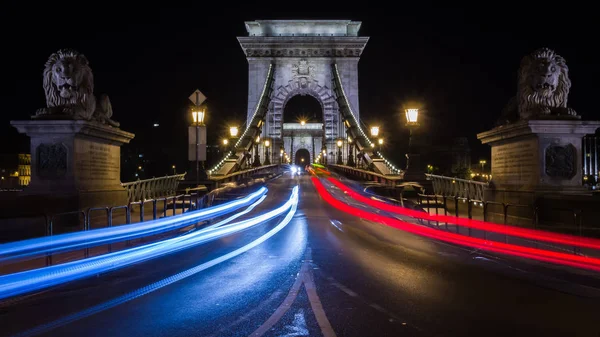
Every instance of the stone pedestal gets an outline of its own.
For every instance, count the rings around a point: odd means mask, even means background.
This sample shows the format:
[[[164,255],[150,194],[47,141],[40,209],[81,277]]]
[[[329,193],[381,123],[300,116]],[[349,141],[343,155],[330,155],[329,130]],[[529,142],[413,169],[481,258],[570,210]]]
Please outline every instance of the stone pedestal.
[[[403,176],[405,181],[409,181],[420,182],[424,181],[426,178],[425,173],[421,167],[421,163],[420,154],[416,153],[408,154],[408,161],[409,159],[408,167],[405,171]]]
[[[31,137],[31,182],[20,197],[52,203],[57,205],[65,205],[67,209],[75,210],[90,207],[121,205],[127,204],[127,194],[120,181],[120,147],[131,140],[135,135],[116,128],[96,123],[79,120],[27,120],[10,122],[19,132]]]
[[[492,153],[491,160],[492,188],[486,192],[486,200],[531,205],[538,196],[546,194],[584,194],[588,192],[582,185],[582,137],[595,132],[600,126],[600,121],[562,120],[524,120],[510,124],[501,126],[477,135],[483,144],[490,144]]]

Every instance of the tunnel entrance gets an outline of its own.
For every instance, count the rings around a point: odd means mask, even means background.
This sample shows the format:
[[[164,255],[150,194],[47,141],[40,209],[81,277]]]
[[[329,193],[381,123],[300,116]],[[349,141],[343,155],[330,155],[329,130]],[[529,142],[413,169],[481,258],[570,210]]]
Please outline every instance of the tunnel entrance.
[[[303,168],[310,163],[310,152],[306,149],[300,149],[296,151],[294,158],[294,164],[298,166]]]

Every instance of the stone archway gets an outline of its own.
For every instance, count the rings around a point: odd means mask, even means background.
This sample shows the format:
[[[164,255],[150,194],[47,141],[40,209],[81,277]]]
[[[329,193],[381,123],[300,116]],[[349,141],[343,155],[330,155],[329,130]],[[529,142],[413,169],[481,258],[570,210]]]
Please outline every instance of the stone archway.
[[[294,156],[294,164],[298,166],[303,167],[309,164],[311,159],[310,151],[304,148],[302,148],[297,150]]]
[[[306,84],[306,87],[302,87],[300,83],[292,81],[285,86],[279,87],[272,99],[272,107],[269,112],[269,116],[267,122],[269,126],[268,134],[272,137],[280,138],[282,134],[283,113],[285,106],[290,99],[297,95],[310,95],[320,102],[322,109],[322,115],[326,139],[332,139],[338,136],[338,131],[339,115],[332,90],[326,86],[320,86],[315,79],[311,82]]]

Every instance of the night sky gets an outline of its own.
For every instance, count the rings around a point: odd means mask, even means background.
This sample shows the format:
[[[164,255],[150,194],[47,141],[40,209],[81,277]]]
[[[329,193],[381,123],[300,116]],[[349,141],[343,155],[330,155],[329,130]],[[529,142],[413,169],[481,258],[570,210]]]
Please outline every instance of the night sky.
[[[207,96],[209,142],[214,142],[225,133],[227,124],[244,122],[247,105],[247,61],[235,37],[246,35],[244,21],[263,19],[349,19],[363,22],[358,35],[370,37],[359,64],[360,117],[368,124],[379,123],[392,146],[387,151],[394,153],[408,142],[402,112],[406,105],[415,102],[423,109],[421,135],[434,144],[443,145],[452,137],[467,136],[473,153],[473,161],[489,155],[489,147],[481,145],[475,134],[490,129],[506,103],[516,92],[516,75],[521,57],[540,47],[553,48],[566,59],[572,82],[570,105],[586,119],[600,119],[597,105],[600,73],[594,41],[600,29],[594,18],[583,9],[545,6],[549,9],[518,11],[518,5],[504,4],[505,8],[472,8],[410,7],[396,2],[397,9],[378,7],[353,11],[339,10],[350,6],[340,6],[334,11],[320,11],[322,4],[291,2],[288,11],[280,1],[273,6],[277,11],[230,5],[222,8],[209,8],[201,2],[176,8],[152,7],[149,2],[136,8],[124,8],[125,2],[118,5],[83,3],[48,5],[58,9],[43,8],[20,1],[20,5],[3,5],[0,21],[3,49],[3,66],[0,96],[2,107],[0,117],[1,153],[15,153],[28,150],[27,138],[18,134],[8,123],[14,119],[26,119],[45,104],[42,82],[43,65],[50,54],[62,48],[74,48],[87,56],[94,74],[96,94],[107,93],[113,105],[114,119],[121,122],[123,129],[137,134],[130,147],[157,147],[174,163],[185,165],[188,97],[197,87]]]

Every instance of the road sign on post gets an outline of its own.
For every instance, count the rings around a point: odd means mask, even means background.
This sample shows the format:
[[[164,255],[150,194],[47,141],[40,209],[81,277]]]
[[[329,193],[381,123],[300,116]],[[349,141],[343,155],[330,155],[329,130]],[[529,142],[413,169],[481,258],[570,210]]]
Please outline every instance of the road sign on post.
[[[197,89],[196,91],[192,93],[189,97],[190,101],[196,105],[196,106],[200,106],[206,99],[206,97],[201,91]]]
[[[207,143],[206,134],[206,126],[190,126],[188,129],[188,145],[189,143],[188,160],[190,161],[194,161],[198,160],[202,161],[206,160],[206,141]],[[198,151],[198,158],[196,158],[196,154]]]

